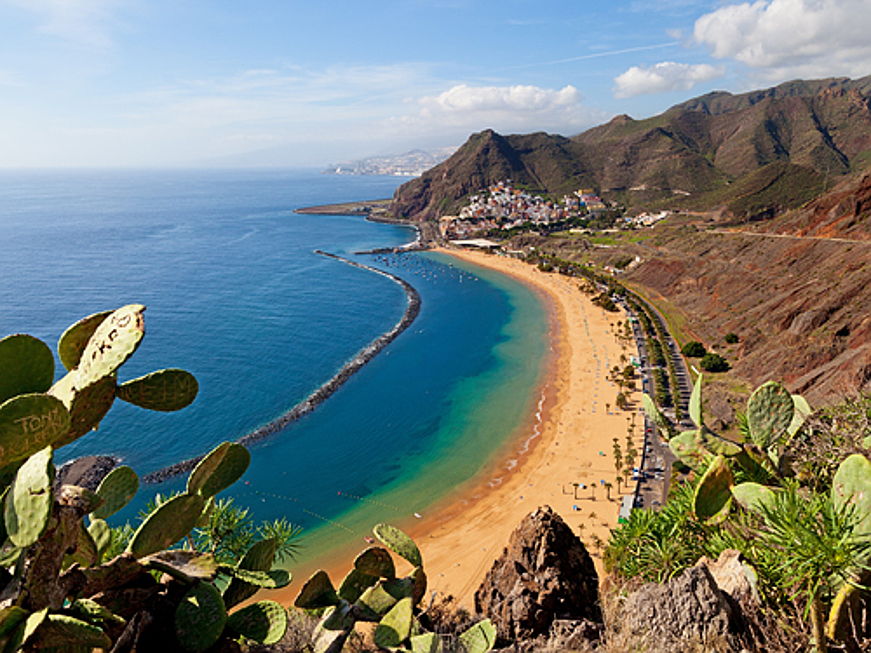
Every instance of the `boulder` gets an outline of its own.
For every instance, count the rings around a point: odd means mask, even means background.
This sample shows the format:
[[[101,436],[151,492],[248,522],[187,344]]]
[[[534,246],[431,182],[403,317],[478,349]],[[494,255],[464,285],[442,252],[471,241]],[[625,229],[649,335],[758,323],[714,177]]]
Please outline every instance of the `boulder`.
[[[755,605],[759,603],[757,588],[758,577],[753,567],[742,561],[740,552],[733,549],[726,549],[713,561],[706,557],[701,558],[697,564],[707,568],[719,589],[740,605]]]
[[[598,589],[598,578],[591,558],[581,541],[550,507],[545,506],[528,515],[512,534],[507,547],[493,565],[475,595],[476,611],[494,622],[501,642],[516,642],[527,640],[547,641],[555,622],[562,621],[602,623]],[[577,630],[573,624],[570,634],[562,627],[557,627],[559,637],[577,638],[572,634]],[[585,633],[591,629],[584,625]]]
[[[626,597],[617,620],[621,637],[626,643],[652,653],[658,652],[669,653],[701,646],[698,650],[716,649],[730,641],[736,615],[732,606],[718,586],[707,567],[702,565],[687,569],[665,584],[648,583]]]

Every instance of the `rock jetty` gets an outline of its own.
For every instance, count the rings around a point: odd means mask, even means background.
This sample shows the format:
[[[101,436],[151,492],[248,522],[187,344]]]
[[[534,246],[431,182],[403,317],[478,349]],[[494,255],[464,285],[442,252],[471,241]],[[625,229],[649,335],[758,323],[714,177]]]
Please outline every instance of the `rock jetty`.
[[[315,253],[388,278],[401,286],[406,293],[407,305],[403,316],[391,329],[381,335],[363,348],[333,376],[304,399],[282,415],[238,439],[238,443],[248,445],[263,439],[278,432],[305,415],[311,412],[333,394],[354,374],[379,353],[409,327],[419,314],[421,301],[418,291],[403,279],[391,273],[327,252],[315,249]],[[199,456],[169,466],[151,473],[143,477],[143,482],[151,484],[158,483],[193,469],[203,456]]]

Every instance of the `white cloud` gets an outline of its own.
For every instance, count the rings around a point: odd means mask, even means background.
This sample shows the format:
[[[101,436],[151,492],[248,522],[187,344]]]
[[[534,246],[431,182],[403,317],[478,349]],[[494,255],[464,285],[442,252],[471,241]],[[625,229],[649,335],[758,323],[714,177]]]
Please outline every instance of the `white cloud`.
[[[575,87],[569,85],[557,90],[528,85],[498,86],[471,86],[461,83],[435,96],[424,96],[417,101],[420,107],[419,113],[400,119],[410,126],[425,127],[432,129],[453,128],[474,131],[488,127],[501,131],[517,131],[540,130],[574,133],[579,127],[588,126],[600,117],[581,103],[581,95]]]
[[[734,59],[756,70],[761,78],[770,79],[843,75],[860,76],[871,73],[871,7],[868,0],[757,0],[756,2],[727,5],[698,18],[694,27],[694,41],[711,47],[713,56],[722,59]]]
[[[123,0],[0,0],[4,3],[19,7],[36,15],[40,21],[39,31],[82,45],[98,49],[105,49],[114,45],[110,34],[115,13]]]
[[[705,64],[696,65],[672,62],[661,62],[649,67],[633,66],[615,78],[615,86],[614,93],[617,98],[626,98],[638,95],[659,93],[680,90],[688,90],[700,82],[707,81],[724,75],[724,68]]]

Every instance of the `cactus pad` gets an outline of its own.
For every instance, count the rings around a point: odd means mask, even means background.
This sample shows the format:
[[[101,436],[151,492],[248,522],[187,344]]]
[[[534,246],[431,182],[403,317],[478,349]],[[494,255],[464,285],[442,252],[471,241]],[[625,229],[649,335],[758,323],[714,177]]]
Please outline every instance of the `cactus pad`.
[[[193,529],[205,503],[201,495],[181,494],[167,501],[154,510],[141,524],[132,537],[126,549],[138,558],[140,558],[167,548],[178,541]]]
[[[54,359],[50,348],[38,339],[26,334],[16,334],[0,339],[0,404],[13,396],[34,393],[43,393],[51,386],[54,375]]]
[[[341,598],[350,603],[357,601],[364,591],[375,584],[378,580],[377,576],[373,576],[356,569],[352,569],[344,578],[339,588],[338,593]]]
[[[386,648],[398,647],[401,643],[409,637],[411,631],[413,606],[410,598],[406,598],[397,602],[380,621],[374,632],[374,641],[379,647]]]
[[[793,419],[794,411],[794,403],[792,397],[786,388],[779,383],[769,381],[758,387],[750,396],[747,406],[747,417],[751,440],[764,450],[778,442],[784,437]]]
[[[237,568],[255,571],[267,571],[271,569],[279,542],[274,537],[255,542],[249,549],[238,563]],[[257,586],[233,578],[223,594],[225,605],[229,608],[254,595],[258,590]]]
[[[658,408],[652,398],[647,393],[642,393],[641,399],[644,410],[648,418],[656,424],[661,429],[667,431],[669,425],[668,421]]]
[[[186,583],[190,583],[197,580],[213,580],[217,575],[219,567],[213,555],[209,553],[201,553],[189,550],[174,549],[161,551],[148,556],[140,560],[141,564],[150,569],[158,570]]]
[[[175,628],[178,641],[182,648],[193,653],[198,653],[206,650],[216,643],[223,631],[227,620],[227,614],[219,592],[213,585],[205,582],[199,582],[190,588],[179,603],[175,613]]]
[[[87,528],[85,526],[83,521],[79,521],[75,549],[72,553],[65,556],[63,566],[65,569],[73,563],[77,563],[82,567],[89,567],[97,563],[99,559],[99,553],[97,544]]]
[[[314,653],[335,653],[341,650],[344,643],[355,624],[355,618],[350,613],[352,608],[345,601],[333,608],[329,608],[315,629],[312,638],[313,649]]]
[[[46,528],[51,512],[53,498],[52,493],[53,471],[51,447],[46,447],[29,458],[19,469],[4,501],[4,519],[9,538],[14,545],[23,548],[31,545],[37,541]]]
[[[225,568],[234,578],[259,588],[274,589],[284,587],[290,583],[292,578],[291,574],[287,570],[281,569],[274,569],[267,571],[261,571],[249,570],[241,568]]]
[[[61,400],[71,415],[69,432],[54,442],[55,448],[69,444],[83,435],[98,427],[100,422],[112,406],[115,398],[116,383],[114,375],[106,376],[80,388],[76,387],[77,379],[77,372],[70,372],[60,380],[49,390],[49,394]]]
[[[43,623],[37,628],[31,641],[38,648],[63,647],[76,646],[94,647],[107,649],[112,646],[111,639],[99,627],[71,616],[59,614],[49,614]]]
[[[410,638],[411,649],[411,653],[442,653],[442,644],[440,638],[434,633],[425,633],[423,634],[414,636]]]
[[[790,440],[796,434],[813,411],[806,399],[800,395],[792,395],[794,410],[792,421],[787,429],[787,436]]]
[[[90,524],[88,530],[96,545],[98,554],[100,559],[111,542],[111,531],[106,521],[102,519],[92,519]]]
[[[703,424],[702,413],[702,396],[701,391],[702,387],[703,375],[699,374],[694,385],[690,398],[689,405],[689,415],[692,420],[697,426],[701,428]]]
[[[775,496],[774,490],[758,483],[750,482],[745,482],[731,487],[732,495],[739,505],[748,510],[759,512],[761,505],[771,506]]]
[[[734,479],[728,463],[724,456],[718,455],[701,478],[696,487],[694,495],[694,512],[698,518],[712,524],[721,522],[728,514],[731,505],[732,495],[729,488],[734,484]]]
[[[740,445],[715,434],[704,427],[700,427],[698,431],[698,441],[707,451],[715,455],[723,455],[728,457],[735,456],[741,453],[743,449]]]
[[[82,354],[91,337],[102,322],[110,315],[113,311],[104,311],[83,318],[66,329],[59,339],[57,346],[59,358],[66,369],[71,370],[78,365]]]
[[[18,606],[13,605],[0,609],[0,637],[4,637],[14,629],[27,618],[28,612],[24,609]]]
[[[82,352],[77,369],[76,387],[85,387],[103,377],[111,375],[136,351],[144,334],[144,305],[132,304],[116,309],[98,325]]]
[[[354,605],[367,609],[376,620],[386,613],[398,600],[384,589],[380,582],[364,591]]]
[[[668,443],[669,447],[676,457],[683,463],[695,471],[700,472],[706,469],[713,457],[704,447],[700,439],[698,431],[692,430],[683,432],[671,439]]]
[[[187,491],[192,494],[197,493],[206,498],[213,496],[230,486],[243,475],[250,462],[250,454],[244,446],[236,443],[224,442],[216,447],[201,460],[190,474],[187,484]]]
[[[463,646],[466,653],[485,653],[491,650],[495,644],[496,640],[496,628],[489,619],[484,619],[469,628],[459,636],[460,641]]]
[[[422,566],[422,558],[419,549],[412,539],[401,530],[388,524],[380,523],[373,528],[373,532],[378,539],[389,549],[412,564],[416,567]]]
[[[413,580],[412,595],[412,600],[415,605],[418,605],[425,595],[427,587],[427,577],[422,567],[416,567],[411,574],[411,579]]]
[[[388,551],[379,547],[370,547],[357,556],[354,562],[354,568],[363,573],[380,578],[381,577],[390,579],[395,577],[395,567],[392,559]]]
[[[189,372],[179,369],[163,369],[126,382],[117,388],[117,397],[125,401],[147,409],[166,412],[180,410],[193,402],[198,392],[198,384],[196,378]]]
[[[27,457],[54,443],[68,431],[70,423],[70,417],[65,407],[58,399],[47,394],[27,394],[11,398],[0,405],[0,465],[7,465]]]
[[[129,466],[118,466],[111,470],[102,480],[96,490],[96,494],[103,500],[103,504],[91,513],[92,519],[105,519],[124,507],[135,495],[139,486],[139,480],[135,472]]]
[[[839,466],[833,478],[831,492],[833,501],[836,507],[842,508],[849,504],[855,507],[855,515],[861,521],[853,528],[856,532],[866,534],[871,532],[871,461],[861,454],[854,454],[847,457]]]
[[[327,607],[335,605],[339,603],[339,598],[326,572],[320,569],[308,579],[302,588],[294,603],[294,606],[305,609],[313,609]]]
[[[226,624],[228,629],[248,639],[264,645],[271,645],[276,643],[283,637],[287,627],[287,614],[285,609],[275,601],[265,600],[247,606],[230,615]]]
[[[99,623],[112,622],[124,625],[125,620],[95,601],[87,598],[78,598],[69,605],[69,611],[87,621]]]

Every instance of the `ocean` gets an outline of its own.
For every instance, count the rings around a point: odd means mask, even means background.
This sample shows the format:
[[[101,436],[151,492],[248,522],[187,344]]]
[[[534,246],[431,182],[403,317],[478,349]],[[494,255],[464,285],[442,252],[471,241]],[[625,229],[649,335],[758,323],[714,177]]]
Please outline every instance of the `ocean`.
[[[249,509],[256,520],[284,517],[303,527],[303,558],[360,538],[378,521],[406,521],[414,512],[423,513],[485,468],[534,408],[546,347],[546,316],[535,293],[507,277],[433,253],[380,256],[354,254],[360,250],[404,244],[416,236],[410,227],[372,223],[359,217],[294,215],[298,207],[390,196],[402,178],[331,176],[303,170],[119,171],[0,171],[0,334],[27,332],[53,346],[67,325],[88,314],[130,303],[146,304],[146,336],[139,350],[121,370],[119,382],[164,367],[185,367],[197,376],[201,392],[193,405],[177,413],[154,413],[117,401],[99,429],[58,451],[57,463],[86,454],[115,454],[142,475],[205,452],[223,440],[234,440],[281,415],[333,375],[349,358],[399,320],[407,303],[403,290],[388,278],[314,254],[317,248],[386,270],[408,281],[421,294],[421,313],[413,324],[315,411],[251,448],[253,463],[243,479],[223,494]],[[133,503],[112,521],[130,520],[155,492],[170,492],[183,486],[184,478],[142,487]]]

